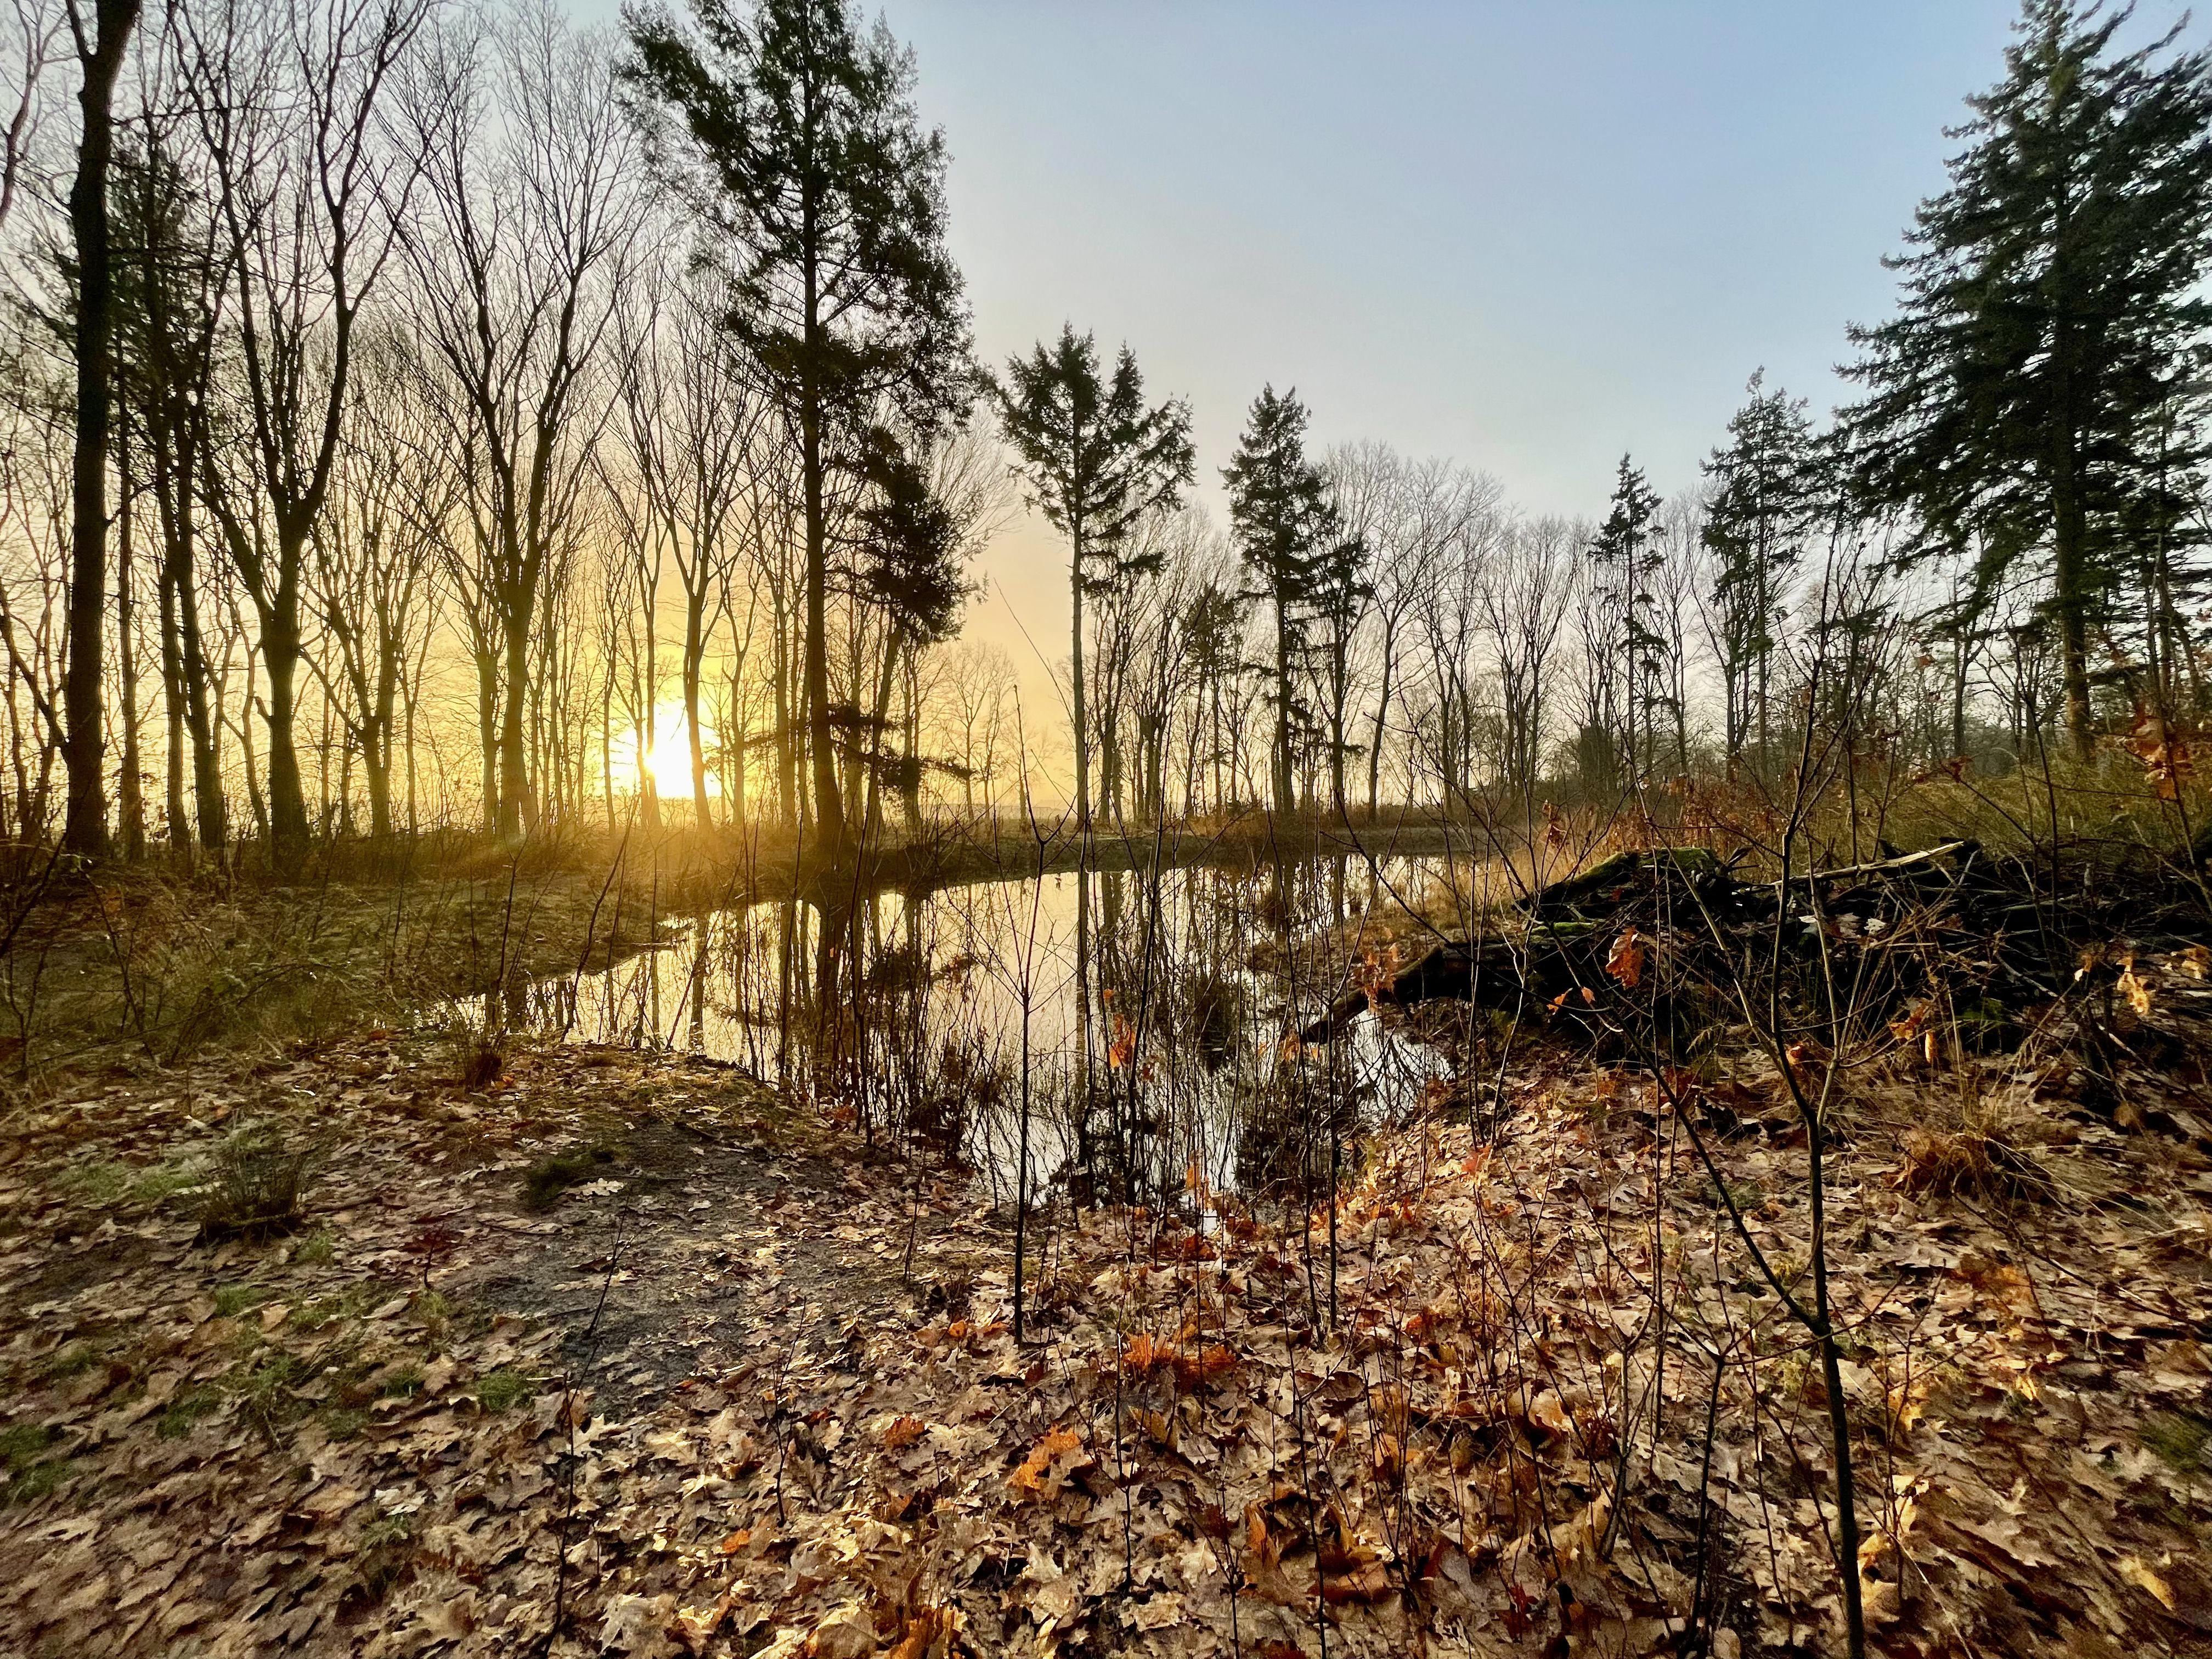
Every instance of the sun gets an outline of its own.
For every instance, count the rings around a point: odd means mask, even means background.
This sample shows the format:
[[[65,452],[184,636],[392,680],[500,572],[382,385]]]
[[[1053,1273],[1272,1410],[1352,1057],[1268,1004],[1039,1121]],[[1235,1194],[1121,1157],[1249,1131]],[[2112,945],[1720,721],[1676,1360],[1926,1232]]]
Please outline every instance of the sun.
[[[649,774],[655,794],[661,798],[690,797],[692,788],[688,727],[681,702],[664,702],[655,708],[649,748],[641,757],[635,732],[617,732],[612,744],[611,760],[617,787],[639,790]],[[720,779],[710,763],[716,738],[713,727],[702,722],[701,737],[710,760],[705,782],[709,797],[719,797],[721,793]]]

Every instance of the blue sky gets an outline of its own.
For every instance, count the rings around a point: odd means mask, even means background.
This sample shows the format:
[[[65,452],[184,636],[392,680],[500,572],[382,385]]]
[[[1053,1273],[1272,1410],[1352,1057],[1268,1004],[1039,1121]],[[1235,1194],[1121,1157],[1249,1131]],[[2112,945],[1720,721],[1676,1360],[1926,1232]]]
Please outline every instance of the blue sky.
[[[1965,94],[1995,80],[2016,6],[2008,0],[1522,0],[1517,4],[1299,3],[887,0],[884,15],[918,53],[922,106],[949,138],[953,242],[970,284],[979,346],[994,363],[1067,319],[1133,346],[1152,386],[1193,399],[1203,466],[1218,469],[1260,384],[1296,385],[1312,407],[1316,438],[1382,437],[1415,453],[1449,453],[1493,472],[1532,510],[1595,511],[1621,451],[1632,450],[1663,489],[1690,482],[1754,368],[1827,406],[1848,321],[1882,315],[1893,289],[1880,258],[1898,247],[1916,201],[1938,188]],[[2144,21],[2178,18],[2181,8],[2144,0]]]
[[[952,242],[969,282],[979,349],[994,366],[1069,320],[1135,349],[1152,389],[1193,402],[1203,498],[1218,508],[1218,469],[1261,384],[1295,385],[1311,407],[1316,441],[1382,438],[1415,455],[1446,454],[1494,473],[1529,511],[1599,514],[1620,453],[1632,451],[1662,492],[1690,484],[1755,368],[1825,410],[1837,400],[1847,322],[1885,315],[1894,289],[1881,258],[1898,249],[1917,201],[1940,188],[1965,96],[1997,79],[2017,0],[1526,0],[1445,4],[1401,0],[881,0],[883,15],[917,54],[922,111],[948,137]],[[1063,653],[1065,582],[1048,538],[1033,525],[1004,538],[986,566],[1047,653]],[[2140,0],[2136,34],[2181,16],[2174,0]]]

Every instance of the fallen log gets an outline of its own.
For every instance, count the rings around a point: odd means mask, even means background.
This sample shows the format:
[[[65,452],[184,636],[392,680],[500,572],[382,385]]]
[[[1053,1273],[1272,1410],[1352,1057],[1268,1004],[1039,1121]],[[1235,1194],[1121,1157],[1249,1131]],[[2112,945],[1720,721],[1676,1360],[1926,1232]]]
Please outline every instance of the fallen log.
[[[1980,850],[1978,843],[1963,838],[1912,853],[1757,883],[1739,881],[1725,861],[1705,848],[1665,848],[1617,854],[1583,872],[1547,884],[1516,902],[1528,921],[1510,936],[1441,940],[1389,977],[1347,990],[1297,1034],[1304,1043],[1327,1042],[1369,1006],[1407,1006],[1442,997],[1548,1006],[1562,991],[1603,983],[1606,952],[1622,927],[1663,925],[1644,905],[1664,885],[1674,887],[1681,902],[1730,933],[1772,927],[1795,893],[1808,893],[1846,882],[1869,902],[1862,906],[1869,916],[1894,908],[1891,883],[1921,902],[1928,886],[1954,890]],[[1703,937],[1704,923],[1692,921],[1692,939]],[[1837,908],[1843,914],[1856,893],[1846,892]]]
[[[1352,988],[1337,997],[1327,1012],[1299,1030],[1300,1040],[1309,1043],[1327,1042],[1370,1005],[1407,1006],[1438,998],[1471,996],[1481,971],[1512,971],[1511,949],[1501,939],[1480,943],[1447,940],[1432,945],[1387,980]]]

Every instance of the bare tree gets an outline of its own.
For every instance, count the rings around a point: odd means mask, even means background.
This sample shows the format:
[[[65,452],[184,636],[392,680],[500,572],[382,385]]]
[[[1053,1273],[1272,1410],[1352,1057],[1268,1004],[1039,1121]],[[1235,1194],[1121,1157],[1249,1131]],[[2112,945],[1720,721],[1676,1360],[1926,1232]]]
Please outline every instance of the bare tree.
[[[573,30],[544,0],[526,0],[511,11],[434,32],[409,92],[428,183],[405,234],[417,324],[447,381],[444,416],[471,467],[469,506],[476,523],[474,582],[498,635],[497,787],[487,789],[498,832],[512,838],[536,822],[525,743],[532,624],[548,562],[578,501],[605,410],[590,397],[594,358],[611,331],[643,206],[635,137],[616,104],[611,44],[602,36]]]
[[[456,480],[433,452],[425,413],[410,395],[416,382],[399,357],[399,343],[386,340],[365,353],[349,405],[335,506],[317,527],[312,577],[316,605],[331,648],[320,670],[326,696],[343,722],[349,752],[360,756],[368,797],[371,836],[385,839],[394,830],[393,774],[405,679],[429,616],[429,573]]]
[[[427,19],[433,0],[317,0],[282,7],[228,0],[182,16],[184,69],[216,196],[227,301],[239,345],[237,441],[206,474],[204,495],[257,615],[266,701],[269,833],[276,860],[289,866],[304,850],[308,827],[294,732],[307,556],[338,462],[358,320],[388,264],[416,164],[404,144],[394,143],[383,115],[394,76]]]
[[[679,672],[696,815],[700,829],[712,828],[701,689],[710,624],[721,606],[740,548],[735,520],[743,503],[745,476],[756,451],[771,441],[768,399],[755,387],[743,355],[720,320],[731,302],[726,283],[710,269],[696,267],[679,273],[663,267],[641,280],[634,335],[623,342],[617,434],[627,465],[627,483],[641,494],[641,509],[658,518],[660,544],[672,553],[684,603],[684,638]]]
[[[1588,539],[1587,526],[1554,517],[1516,523],[1504,540],[1493,577],[1480,589],[1480,605],[1496,664],[1501,705],[1503,780],[1509,792],[1521,796],[1524,808],[1533,809],[1533,789],[1541,771],[1553,658],[1574,589],[1573,568],[1579,549]]]

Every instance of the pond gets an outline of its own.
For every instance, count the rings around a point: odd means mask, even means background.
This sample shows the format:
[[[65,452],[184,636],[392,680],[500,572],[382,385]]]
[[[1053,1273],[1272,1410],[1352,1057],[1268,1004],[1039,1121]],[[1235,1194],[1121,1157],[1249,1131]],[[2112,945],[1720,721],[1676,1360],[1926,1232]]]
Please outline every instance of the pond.
[[[518,985],[507,999],[506,1023],[575,1041],[695,1051],[787,1084],[871,1135],[916,1138],[960,1157],[998,1200],[1058,1182],[1136,1195],[1204,1182],[1218,1190],[1314,1181],[1362,1125],[1404,1115],[1450,1074],[1443,1054],[1364,1012],[1333,1043],[1305,1048],[1289,1036],[1350,988],[1370,943],[1417,926],[1407,906],[1455,872],[1447,860],[1324,858],[1267,868],[1194,865],[1149,871],[1058,874],[859,896],[842,914],[796,900],[733,906],[678,921],[658,945],[590,971]],[[481,1000],[451,1012],[481,1021]]]

